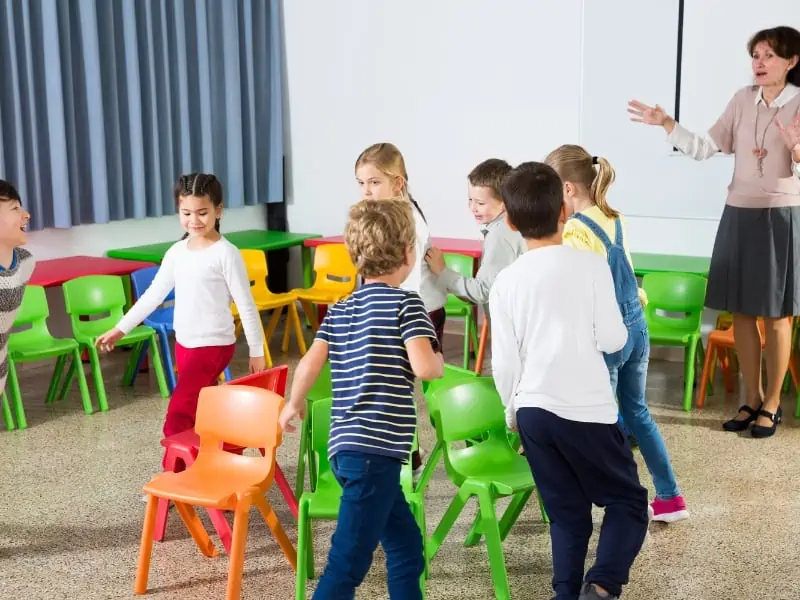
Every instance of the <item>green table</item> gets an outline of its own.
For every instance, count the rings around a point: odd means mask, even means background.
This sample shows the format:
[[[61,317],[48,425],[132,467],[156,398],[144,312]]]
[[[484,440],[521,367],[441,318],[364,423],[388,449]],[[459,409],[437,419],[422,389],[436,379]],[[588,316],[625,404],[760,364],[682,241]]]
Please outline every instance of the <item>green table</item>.
[[[710,264],[710,258],[704,257],[673,255],[660,254],[632,253],[632,257],[635,274],[641,277],[650,273],[667,272],[686,273],[704,276],[708,275]]]
[[[263,230],[247,230],[224,234],[225,238],[239,249],[260,250],[266,252],[288,248],[294,246],[300,246],[302,262],[304,287],[311,287],[313,278],[313,267],[311,259],[311,248],[304,245],[304,240],[321,237],[317,234],[310,234]],[[134,247],[109,250],[106,254],[111,258],[145,261],[160,264],[167,250],[177,241],[173,241]]]

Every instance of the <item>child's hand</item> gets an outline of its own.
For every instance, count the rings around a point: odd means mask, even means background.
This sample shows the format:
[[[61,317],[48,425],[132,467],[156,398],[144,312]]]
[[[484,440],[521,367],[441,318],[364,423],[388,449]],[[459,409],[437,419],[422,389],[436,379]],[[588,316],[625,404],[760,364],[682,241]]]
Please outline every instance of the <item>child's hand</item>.
[[[446,267],[443,254],[439,248],[430,247],[426,253],[425,260],[432,272],[438,276]]]
[[[267,370],[265,357],[251,357],[249,361],[249,373],[253,374]]]
[[[305,405],[301,404],[296,407],[294,403],[290,402],[284,406],[279,417],[279,423],[283,431],[290,432],[296,431],[296,427],[290,423],[295,417],[299,417],[302,420],[305,416]]]
[[[115,345],[124,335],[122,331],[116,328],[113,328],[96,339],[95,346],[105,352],[109,352],[114,349]]]

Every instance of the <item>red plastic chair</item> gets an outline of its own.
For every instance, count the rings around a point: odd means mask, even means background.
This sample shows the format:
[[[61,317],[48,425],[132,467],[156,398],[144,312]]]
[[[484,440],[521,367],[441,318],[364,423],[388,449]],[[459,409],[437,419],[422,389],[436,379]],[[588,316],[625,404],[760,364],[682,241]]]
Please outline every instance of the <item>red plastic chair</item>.
[[[200,440],[194,430],[188,430],[160,440],[165,450],[164,471],[180,472],[189,467],[198,455]],[[227,382],[224,385],[245,385],[262,388],[284,397],[288,375],[288,366],[283,365]],[[223,511],[208,509],[210,519],[226,550],[230,555],[232,536],[231,528]],[[290,485],[276,461],[274,479],[296,520],[298,512],[298,502]],[[165,536],[169,506],[169,500],[161,498],[158,503],[157,515],[153,540],[161,542]],[[236,452],[243,449],[227,446],[227,450]],[[263,455],[265,449],[261,449]]]

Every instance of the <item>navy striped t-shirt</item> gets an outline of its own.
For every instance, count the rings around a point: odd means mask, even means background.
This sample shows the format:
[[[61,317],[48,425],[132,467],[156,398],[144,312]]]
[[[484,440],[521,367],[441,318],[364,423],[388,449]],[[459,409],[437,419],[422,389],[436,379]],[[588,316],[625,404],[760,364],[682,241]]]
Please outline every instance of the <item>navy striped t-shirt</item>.
[[[414,377],[405,345],[408,341],[422,336],[436,340],[435,331],[420,296],[415,292],[400,289],[381,283],[372,283],[360,287],[349,297],[330,308],[315,338],[328,344],[333,393],[331,427],[328,450],[330,457],[343,450],[383,455],[408,461],[416,428],[416,408],[414,400]]]

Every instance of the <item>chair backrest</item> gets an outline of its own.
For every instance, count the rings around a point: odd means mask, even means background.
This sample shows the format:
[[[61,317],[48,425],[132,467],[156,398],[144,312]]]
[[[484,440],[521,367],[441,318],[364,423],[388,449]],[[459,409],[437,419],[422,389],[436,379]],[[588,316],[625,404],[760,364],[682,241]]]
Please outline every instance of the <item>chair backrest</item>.
[[[648,303],[645,309],[645,313],[648,323],[657,323],[661,326],[690,331],[695,331],[699,333],[706,294],[707,278],[698,275],[679,273],[652,273],[644,276],[642,286],[647,296]],[[662,314],[664,312],[672,313],[676,316]]]
[[[257,373],[251,374],[226,382],[225,385],[239,385],[256,387],[273,392],[281,396],[285,396],[286,387],[288,375],[288,365],[280,365]]]
[[[332,389],[331,369],[329,360],[324,364],[320,373],[306,396],[307,400],[314,402],[320,399],[331,398],[333,394]]]
[[[473,371],[445,363],[443,377],[441,378],[428,381],[422,381],[421,384],[423,393],[426,397],[431,396],[437,391],[444,388],[449,387],[460,381],[473,379],[478,375]]]
[[[133,290],[136,298],[140,298],[150,286],[152,283],[154,278],[160,267],[158,266],[153,266],[149,267],[146,267],[133,272],[130,274]],[[164,303],[174,301],[175,297],[175,290],[173,288],[166,297]]]
[[[260,250],[245,249],[240,251],[245,264],[246,269],[251,285],[251,291],[254,296],[264,295],[270,293],[267,283],[268,271],[266,256],[264,252]]]
[[[331,467],[328,458],[328,444],[330,432],[332,405],[332,399],[329,397],[315,400],[311,406],[310,414],[307,418],[311,418],[311,437],[310,442],[312,451],[316,454],[317,475],[317,479],[331,471]]]
[[[45,289],[41,286],[29,285],[24,290],[23,299],[15,317],[13,327],[18,327],[30,325],[30,327],[22,331],[12,332],[10,337],[17,341],[42,339],[51,337],[46,323],[49,312]]]
[[[352,293],[355,289],[357,281],[357,271],[344,244],[324,244],[316,247],[314,261],[315,280],[314,287],[322,286],[331,291],[340,293],[343,298]]]
[[[200,451],[199,455],[218,452],[228,454],[222,450],[221,443],[225,442],[245,448],[263,448],[266,456],[274,458],[275,450],[281,442],[281,433],[278,418],[284,404],[284,399],[276,393],[252,386],[234,385],[222,385],[202,388],[199,396],[195,430],[200,438]]]
[[[444,259],[446,266],[456,272],[460,275],[467,278],[472,278],[474,275],[474,259],[473,257],[455,253],[444,253]]]
[[[80,321],[79,317],[110,313],[106,317],[93,321],[95,328],[107,324],[109,329],[115,326],[122,317],[126,300],[122,277],[110,275],[93,275],[78,277],[63,284],[66,311],[70,316],[74,331],[78,332],[83,330],[85,322]]]

